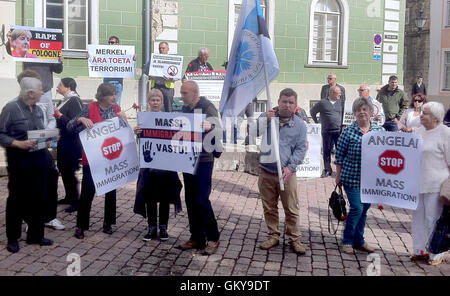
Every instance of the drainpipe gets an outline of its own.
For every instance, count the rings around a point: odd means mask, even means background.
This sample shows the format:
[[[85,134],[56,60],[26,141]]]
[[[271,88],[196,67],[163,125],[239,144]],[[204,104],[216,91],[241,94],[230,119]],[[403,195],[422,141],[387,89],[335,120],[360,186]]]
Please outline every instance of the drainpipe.
[[[151,29],[150,25],[151,15],[151,0],[144,0],[144,19],[143,42],[143,52],[142,69],[144,69],[145,64],[149,62],[150,58],[150,51]],[[139,85],[139,103],[142,111],[146,111],[147,103],[146,104],[147,90],[147,76],[143,71],[142,74]]]

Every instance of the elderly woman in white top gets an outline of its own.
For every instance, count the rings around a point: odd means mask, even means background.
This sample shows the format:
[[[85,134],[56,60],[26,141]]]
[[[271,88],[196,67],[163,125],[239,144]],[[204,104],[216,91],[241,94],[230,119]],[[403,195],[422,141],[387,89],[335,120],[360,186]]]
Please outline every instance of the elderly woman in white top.
[[[414,255],[410,258],[414,261],[419,260],[429,260],[429,264],[434,265],[440,264],[444,258],[444,253],[438,254],[432,254],[427,252],[426,247],[435,225],[443,210],[443,205],[439,197],[442,183],[450,177],[450,128],[442,124],[444,113],[444,108],[442,104],[435,102],[429,102],[423,106],[420,118],[422,126],[416,130],[423,137],[423,145],[421,161],[421,179],[419,201],[418,207],[412,216],[412,232]]]
[[[410,104],[410,108],[405,111],[400,119],[399,124],[399,130],[406,132],[414,132],[417,128],[421,127],[420,115],[422,114],[422,108],[427,101],[427,97],[422,93],[418,93],[413,96]]]

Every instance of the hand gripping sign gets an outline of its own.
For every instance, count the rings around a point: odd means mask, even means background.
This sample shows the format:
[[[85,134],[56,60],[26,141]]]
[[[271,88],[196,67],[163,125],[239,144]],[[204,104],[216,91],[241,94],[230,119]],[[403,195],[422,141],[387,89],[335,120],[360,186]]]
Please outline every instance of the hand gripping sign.
[[[376,132],[372,132],[363,136],[362,140],[361,161],[361,201],[364,203],[374,203],[387,205],[414,210],[417,208],[420,186],[420,171],[421,165],[422,139],[420,135],[412,133]]]
[[[115,118],[98,123],[91,129],[86,129],[79,134],[82,145],[89,163],[92,176],[95,186],[97,195],[102,195],[137,179],[139,171],[139,164],[136,146],[132,129],[121,119]]]

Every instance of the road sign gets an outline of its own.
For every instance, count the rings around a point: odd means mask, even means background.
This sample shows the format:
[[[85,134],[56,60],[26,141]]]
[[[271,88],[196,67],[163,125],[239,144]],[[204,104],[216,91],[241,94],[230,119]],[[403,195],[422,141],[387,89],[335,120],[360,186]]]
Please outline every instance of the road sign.
[[[380,34],[375,34],[374,37],[374,44],[379,45],[382,43],[382,38]]]

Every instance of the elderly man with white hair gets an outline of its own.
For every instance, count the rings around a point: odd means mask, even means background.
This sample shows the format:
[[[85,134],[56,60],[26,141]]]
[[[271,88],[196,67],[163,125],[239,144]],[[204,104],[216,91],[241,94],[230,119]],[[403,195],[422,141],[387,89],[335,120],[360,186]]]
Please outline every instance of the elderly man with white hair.
[[[13,253],[20,251],[18,241],[21,236],[22,219],[28,224],[27,239],[28,244],[50,245],[54,244],[51,240],[44,238],[44,216],[43,206],[47,181],[49,161],[49,153],[46,148],[35,151],[29,151],[35,148],[36,142],[28,139],[27,131],[44,129],[43,119],[44,115],[42,111],[36,104],[43,94],[41,81],[35,78],[26,77],[21,80],[20,85],[21,90],[18,100],[10,102],[4,107],[0,116],[0,145],[6,149],[9,179],[8,184],[9,194],[6,207],[6,222],[7,250]]]
[[[436,254],[429,253],[427,249],[427,243],[433,231],[436,222],[443,210],[443,205],[440,199],[441,184],[450,177],[450,128],[442,124],[445,112],[443,105],[437,102],[428,102],[422,108],[422,114],[420,118],[422,126],[417,129],[417,133],[421,135],[423,139],[423,144],[421,162],[421,177],[419,201],[417,209],[413,213],[411,222],[414,254],[412,255],[411,260],[428,260],[429,265],[438,265],[444,260],[444,253]]]
[[[208,61],[207,63],[209,56],[209,49],[205,47],[201,47],[198,51],[198,57],[190,62],[185,72],[188,73],[188,72],[205,71],[210,71],[214,70],[212,66]]]

